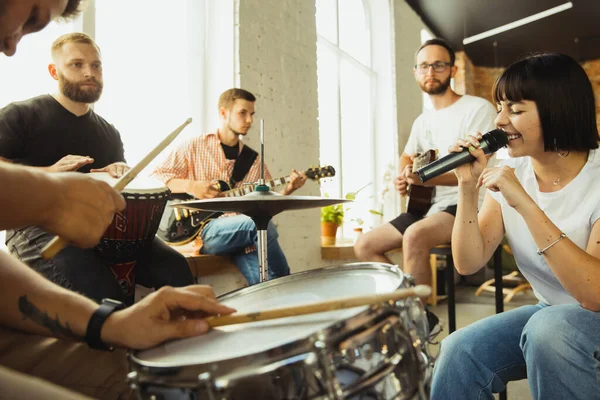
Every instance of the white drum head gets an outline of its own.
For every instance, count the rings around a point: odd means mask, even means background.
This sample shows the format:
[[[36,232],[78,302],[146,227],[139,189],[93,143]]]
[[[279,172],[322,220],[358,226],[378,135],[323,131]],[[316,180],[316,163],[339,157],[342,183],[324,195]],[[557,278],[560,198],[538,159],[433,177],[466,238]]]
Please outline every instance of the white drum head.
[[[263,352],[307,337],[332,325],[337,321],[349,318],[365,310],[367,307],[356,308],[228,326],[216,328],[207,334],[197,337],[170,342],[148,350],[138,352],[134,357],[142,362],[159,367],[180,366],[211,363]],[[402,273],[398,268],[386,264],[372,263],[355,263],[302,273],[259,284],[219,298],[223,303],[236,309],[241,313],[245,313],[347,297],[389,293],[399,288],[402,283]]]
[[[152,177],[138,175],[137,177],[126,186],[123,192],[127,193],[148,194],[163,192],[168,190],[164,183],[157,179]],[[110,186],[114,186],[118,179],[113,177],[108,172],[90,172],[88,175],[93,178],[107,182]]]

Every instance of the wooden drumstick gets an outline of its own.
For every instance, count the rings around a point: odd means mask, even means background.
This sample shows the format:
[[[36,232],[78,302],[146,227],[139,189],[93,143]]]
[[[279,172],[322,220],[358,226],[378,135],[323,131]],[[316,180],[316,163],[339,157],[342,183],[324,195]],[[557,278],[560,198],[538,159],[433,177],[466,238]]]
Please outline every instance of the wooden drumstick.
[[[120,192],[158,155],[162,151],[175,139],[186,126],[192,122],[192,118],[188,118],[186,121],[165,138],[149,153],[140,161],[136,165],[130,169],[114,184],[113,188]],[[47,260],[52,258],[65,247],[68,245],[68,241],[56,235],[43,249],[41,253],[43,258]]]
[[[326,301],[303,305],[280,308],[244,314],[237,314],[222,316],[205,318],[205,320],[211,327],[215,327],[274,319],[336,310],[364,306],[379,304],[414,296],[419,297],[427,297],[431,292],[431,287],[426,285],[418,285],[413,288],[402,289],[389,293],[385,294],[361,296],[338,299]]]

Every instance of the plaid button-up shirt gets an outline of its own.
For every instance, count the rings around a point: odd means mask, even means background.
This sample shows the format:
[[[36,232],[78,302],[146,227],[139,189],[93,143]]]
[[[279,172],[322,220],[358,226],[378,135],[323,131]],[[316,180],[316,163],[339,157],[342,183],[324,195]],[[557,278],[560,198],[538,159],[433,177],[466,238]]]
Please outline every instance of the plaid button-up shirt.
[[[170,153],[166,160],[157,166],[151,174],[167,184],[171,179],[182,179],[198,181],[222,180],[229,183],[236,160],[227,159],[221,146],[221,142],[216,131],[187,140]],[[244,183],[253,183],[258,181],[260,177],[260,157],[257,157],[245,176],[235,187],[239,187]],[[264,172],[264,177],[267,181],[273,179],[265,165]],[[246,248],[246,252],[255,251],[255,246]],[[236,215],[236,213],[226,213],[222,217]],[[240,142],[240,152],[244,145]]]

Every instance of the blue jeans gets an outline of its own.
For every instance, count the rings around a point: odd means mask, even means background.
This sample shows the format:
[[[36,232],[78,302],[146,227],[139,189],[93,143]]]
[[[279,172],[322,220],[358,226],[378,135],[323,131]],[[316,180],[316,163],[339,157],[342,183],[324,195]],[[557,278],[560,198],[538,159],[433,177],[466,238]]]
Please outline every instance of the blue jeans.
[[[202,229],[201,236],[203,244],[201,250],[202,254],[232,255],[237,266],[250,285],[259,284],[259,271],[258,254],[256,250],[245,254],[245,247],[257,245],[257,229],[252,219],[244,215],[236,215],[216,219],[211,221]],[[285,256],[277,240],[278,234],[274,224],[270,221],[267,232],[267,253],[268,275],[269,279],[290,275],[290,270]]]
[[[455,332],[442,341],[440,355],[435,365],[431,393],[431,400],[446,399],[494,399],[492,393],[503,391],[508,381],[528,379],[533,399],[580,399],[584,400],[600,399],[600,313],[587,310],[578,305],[561,305],[551,306],[539,304],[519,308],[483,319]]]

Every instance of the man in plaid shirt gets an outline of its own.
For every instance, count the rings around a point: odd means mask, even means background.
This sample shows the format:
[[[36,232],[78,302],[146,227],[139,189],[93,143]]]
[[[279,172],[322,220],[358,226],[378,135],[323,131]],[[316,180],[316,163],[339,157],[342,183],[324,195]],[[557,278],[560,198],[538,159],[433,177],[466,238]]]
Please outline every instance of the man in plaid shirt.
[[[199,199],[219,197],[218,180],[229,182],[236,161],[244,146],[239,136],[245,136],[252,125],[256,98],[252,93],[242,89],[235,88],[228,90],[221,94],[218,105],[221,124],[216,131],[201,135],[185,142],[170,154],[167,159],[154,170],[153,174],[164,182],[173,193],[187,193]],[[228,213],[207,223],[200,233],[202,241],[201,254],[231,254],[236,264],[250,285],[259,283],[259,271],[258,258],[256,250],[257,232],[254,222],[248,216]],[[286,258],[277,240],[278,236],[276,228],[271,221],[267,230],[268,244],[269,279],[289,275],[290,271]],[[279,193],[287,196],[305,184],[307,178],[304,173],[292,170],[290,181]],[[237,188],[245,182],[257,182],[260,176],[260,159],[257,157],[244,178],[235,184]],[[271,176],[265,165],[265,180],[270,180]]]

